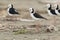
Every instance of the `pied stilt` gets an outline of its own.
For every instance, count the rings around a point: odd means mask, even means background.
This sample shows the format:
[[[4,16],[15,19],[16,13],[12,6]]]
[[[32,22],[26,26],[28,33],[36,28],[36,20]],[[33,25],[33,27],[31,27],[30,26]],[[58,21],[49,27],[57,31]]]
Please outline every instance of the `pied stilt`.
[[[54,16],[57,16],[57,12],[56,14],[55,9],[52,9],[52,5],[51,4],[47,4],[48,9],[47,10],[48,14],[51,16],[53,16],[53,23],[55,26],[56,22],[56,17]]]
[[[29,8],[30,13],[31,17],[35,20],[45,19],[48,20],[37,13],[35,11],[33,8]]]
[[[47,21],[47,19],[36,13],[34,9],[33,8],[29,8],[30,14],[31,17],[35,20],[46,19]],[[37,32],[39,32],[39,24],[40,26],[39,22],[35,23],[38,24],[37,26],[36,24],[36,28]]]
[[[56,9],[55,10],[58,16],[59,14],[60,16],[60,10],[58,5],[56,4],[55,3]]]
[[[19,14],[15,9],[14,7],[13,9],[13,4],[9,4],[8,7],[8,9],[7,10],[9,15],[11,16]]]

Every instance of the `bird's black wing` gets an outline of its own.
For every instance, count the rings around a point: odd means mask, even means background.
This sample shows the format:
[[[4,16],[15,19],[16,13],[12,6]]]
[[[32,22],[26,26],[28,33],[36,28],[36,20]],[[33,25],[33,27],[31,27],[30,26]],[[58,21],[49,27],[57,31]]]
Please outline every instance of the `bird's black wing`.
[[[47,19],[45,18],[40,15],[36,13],[33,15],[37,18],[38,18]]]
[[[60,13],[60,10],[57,11]]]
[[[17,11],[16,12],[14,8],[10,8],[9,10],[10,14],[19,14]]]

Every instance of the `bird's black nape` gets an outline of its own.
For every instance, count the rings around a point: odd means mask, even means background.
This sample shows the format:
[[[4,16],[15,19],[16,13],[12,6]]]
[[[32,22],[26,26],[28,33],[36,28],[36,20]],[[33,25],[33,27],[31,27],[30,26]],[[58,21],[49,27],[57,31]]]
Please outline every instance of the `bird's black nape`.
[[[47,9],[51,10],[52,6],[50,3],[50,7]]]
[[[30,13],[34,13],[34,9],[32,7],[32,12]]]
[[[58,4],[56,9],[58,10],[59,8]]]
[[[13,4],[11,4],[11,5],[13,9]]]

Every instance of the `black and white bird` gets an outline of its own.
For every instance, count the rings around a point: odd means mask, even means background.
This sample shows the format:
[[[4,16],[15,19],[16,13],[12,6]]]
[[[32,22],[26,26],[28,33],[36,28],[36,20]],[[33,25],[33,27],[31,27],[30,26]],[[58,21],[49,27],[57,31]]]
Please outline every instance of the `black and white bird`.
[[[52,22],[55,27],[56,24],[56,18],[57,14],[55,10],[56,9],[52,9],[52,5],[51,4],[47,4],[48,8],[47,11],[50,16],[53,16],[53,22]]]
[[[40,18],[44,19],[48,20],[47,19],[36,13],[34,9],[33,8],[29,8],[30,14],[32,18],[36,20],[40,20]]]
[[[29,8],[30,14],[31,17],[35,20],[37,20],[37,22],[35,21],[37,24],[35,24],[36,26],[36,32],[41,32],[39,30],[39,26],[40,24],[38,20],[39,20],[42,19],[46,19],[47,21],[47,19],[36,13],[34,9],[33,8]]]
[[[60,16],[60,10],[58,5],[56,4],[55,3],[56,9],[55,10],[58,16],[59,14]]]
[[[13,7],[13,4],[9,4],[8,7],[8,9],[7,10],[9,15],[11,16],[19,14]]]
[[[52,9],[52,5],[51,4],[47,4],[48,9],[47,10],[48,14],[52,16],[57,15],[55,11],[55,9]]]

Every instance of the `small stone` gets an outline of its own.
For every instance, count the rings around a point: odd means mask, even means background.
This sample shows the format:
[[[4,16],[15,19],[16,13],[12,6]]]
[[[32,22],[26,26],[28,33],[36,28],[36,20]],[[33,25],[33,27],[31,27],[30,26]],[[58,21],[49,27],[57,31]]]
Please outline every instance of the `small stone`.
[[[13,40],[15,40],[14,38]]]
[[[34,39],[37,40],[39,39]]]

